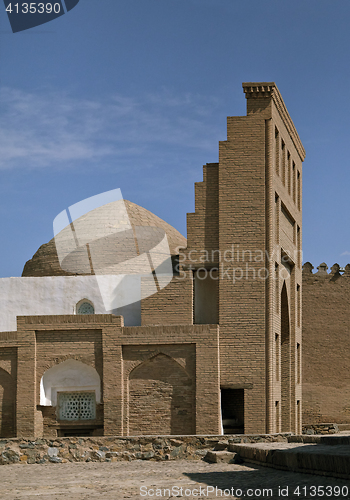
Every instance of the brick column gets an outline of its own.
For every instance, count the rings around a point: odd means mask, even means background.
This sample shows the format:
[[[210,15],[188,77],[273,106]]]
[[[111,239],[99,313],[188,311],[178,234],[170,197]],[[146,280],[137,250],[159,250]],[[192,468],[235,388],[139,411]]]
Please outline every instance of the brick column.
[[[122,362],[122,347],[120,343],[122,332],[123,317],[114,318],[118,323],[103,328],[102,336],[103,354],[103,392],[104,414],[104,435],[114,435],[123,436],[123,385]]]
[[[196,434],[221,434],[220,392],[219,365],[219,338],[218,340],[219,329],[218,325],[203,325],[203,330],[210,327],[210,334],[203,338],[201,343],[197,343],[196,348]]]
[[[35,437],[36,405],[36,342],[35,331],[26,329],[25,320],[24,316],[17,319],[18,339],[18,353],[17,376],[17,437]]]

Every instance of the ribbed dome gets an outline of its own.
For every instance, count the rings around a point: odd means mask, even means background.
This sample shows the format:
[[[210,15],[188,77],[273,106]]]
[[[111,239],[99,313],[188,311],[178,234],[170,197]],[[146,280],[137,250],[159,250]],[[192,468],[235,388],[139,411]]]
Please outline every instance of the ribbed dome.
[[[65,271],[61,268],[57,254],[54,238],[47,243],[41,246],[30,260],[26,262],[23,270],[22,277],[29,277],[60,276],[84,275],[88,273],[84,272],[76,272],[74,273]],[[187,243],[185,238],[173,227],[149,211],[127,200],[124,200],[125,205],[130,222],[133,227],[156,227],[164,230],[167,236],[170,251],[172,255],[178,254],[177,247],[186,247]]]

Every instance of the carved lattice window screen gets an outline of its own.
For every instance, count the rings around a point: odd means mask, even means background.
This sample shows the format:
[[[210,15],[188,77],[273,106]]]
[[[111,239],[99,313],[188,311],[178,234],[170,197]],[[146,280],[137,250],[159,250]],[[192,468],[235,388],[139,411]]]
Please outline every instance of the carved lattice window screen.
[[[95,392],[69,392],[65,393],[59,393],[59,420],[91,420],[96,418],[96,409]]]

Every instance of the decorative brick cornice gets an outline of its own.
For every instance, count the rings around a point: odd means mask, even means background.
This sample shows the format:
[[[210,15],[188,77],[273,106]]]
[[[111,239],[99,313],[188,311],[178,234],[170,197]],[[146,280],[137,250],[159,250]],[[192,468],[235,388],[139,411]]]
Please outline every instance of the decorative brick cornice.
[[[67,327],[68,324],[87,324],[91,327],[95,328],[94,324],[115,324],[120,327],[120,316],[116,316],[112,314],[94,314],[92,315],[51,315],[29,316],[19,316],[17,320],[22,320],[25,324],[29,324],[38,326],[43,325],[55,325],[55,328],[59,328],[61,326],[63,329]]]
[[[247,98],[252,97],[271,97],[274,90],[277,89],[278,93],[277,85],[273,82],[243,82],[242,86]]]
[[[273,82],[244,82],[242,86],[247,99],[266,98],[272,98],[273,101],[296,148],[303,162],[305,156],[305,150],[285,105],[281,95],[275,83]]]
[[[15,340],[17,340],[17,332],[0,332],[0,341]]]

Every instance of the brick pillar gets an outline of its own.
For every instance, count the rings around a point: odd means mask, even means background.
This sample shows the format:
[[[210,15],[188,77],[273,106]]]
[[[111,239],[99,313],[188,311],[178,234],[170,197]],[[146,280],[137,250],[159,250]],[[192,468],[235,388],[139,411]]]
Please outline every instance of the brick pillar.
[[[219,365],[219,338],[218,340],[219,328],[217,325],[202,325],[203,330],[210,327],[210,335],[201,343],[196,345],[196,434],[221,434],[220,394]]]
[[[120,324],[114,324],[103,328],[102,338],[103,348],[103,392],[104,414],[104,435],[116,435],[121,436],[124,434],[123,425],[123,384],[122,361],[122,348],[120,344],[120,338],[122,334],[123,317],[113,318]]]
[[[36,340],[35,331],[27,329],[26,331],[24,319],[26,319],[22,317],[17,319],[18,339],[18,354],[17,377],[17,437],[35,437],[36,409],[37,402],[36,399]]]

